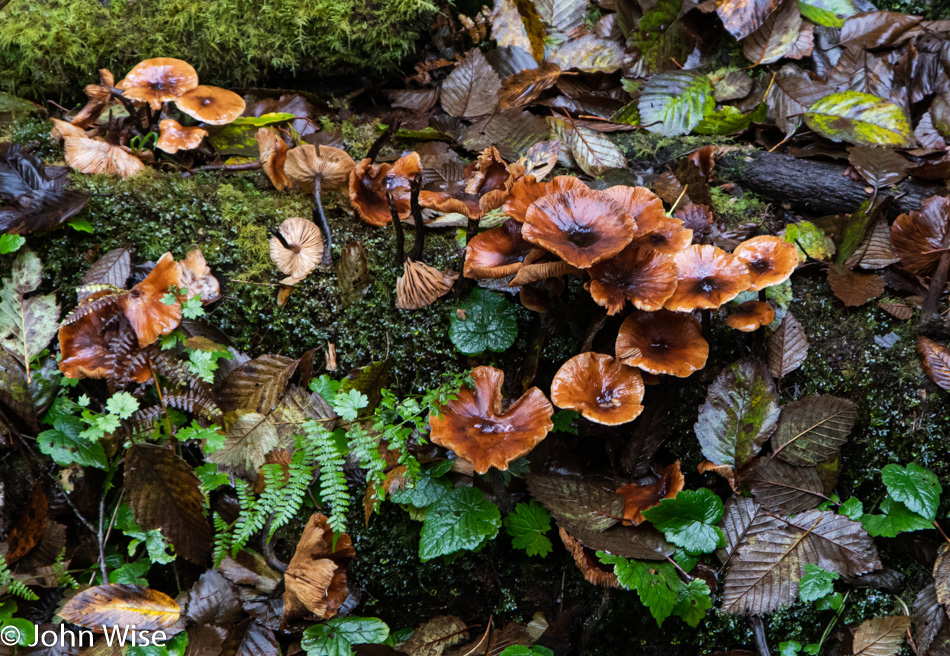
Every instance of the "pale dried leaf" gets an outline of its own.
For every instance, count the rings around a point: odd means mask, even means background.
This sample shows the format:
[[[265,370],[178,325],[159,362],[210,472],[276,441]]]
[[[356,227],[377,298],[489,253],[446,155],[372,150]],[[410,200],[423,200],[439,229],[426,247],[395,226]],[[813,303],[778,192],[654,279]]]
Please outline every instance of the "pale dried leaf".
[[[768,338],[767,345],[768,367],[772,376],[779,379],[800,367],[807,356],[809,348],[808,342],[803,328],[790,311],[788,312],[779,328]]]
[[[860,625],[855,633],[853,641],[853,650],[854,656],[895,656],[902,646],[907,632],[910,627],[910,617],[900,615],[867,620]]]

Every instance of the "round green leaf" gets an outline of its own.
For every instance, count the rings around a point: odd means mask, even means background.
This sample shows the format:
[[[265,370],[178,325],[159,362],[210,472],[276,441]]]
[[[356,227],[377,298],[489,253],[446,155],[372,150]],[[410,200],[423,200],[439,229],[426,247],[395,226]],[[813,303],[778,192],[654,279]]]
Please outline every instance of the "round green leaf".
[[[853,91],[845,91],[828,95],[810,106],[805,113],[805,120],[808,126],[816,132],[834,141],[845,141],[856,144],[869,146],[912,147],[915,141],[907,116],[899,106],[870,94]]]
[[[517,321],[514,306],[500,295],[481,288],[476,288],[460,306],[461,312],[457,311],[451,316],[449,335],[452,342],[458,350],[467,355],[476,355],[488,350],[495,352],[505,351],[513,344],[517,335]]]

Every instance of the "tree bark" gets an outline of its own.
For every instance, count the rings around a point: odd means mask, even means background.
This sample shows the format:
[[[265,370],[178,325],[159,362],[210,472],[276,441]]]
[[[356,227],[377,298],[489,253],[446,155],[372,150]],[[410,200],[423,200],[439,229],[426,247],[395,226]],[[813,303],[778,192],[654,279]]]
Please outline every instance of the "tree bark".
[[[774,202],[790,205],[794,210],[816,216],[852,212],[871,195],[866,190],[867,185],[853,180],[845,176],[846,165],[816,160],[797,158],[791,155],[771,153],[763,151],[726,153],[717,163],[716,172],[720,179],[735,183]],[[944,185],[908,178],[897,186],[897,194],[904,193],[886,211],[891,216],[918,209],[923,200],[934,195],[944,195],[949,192]]]

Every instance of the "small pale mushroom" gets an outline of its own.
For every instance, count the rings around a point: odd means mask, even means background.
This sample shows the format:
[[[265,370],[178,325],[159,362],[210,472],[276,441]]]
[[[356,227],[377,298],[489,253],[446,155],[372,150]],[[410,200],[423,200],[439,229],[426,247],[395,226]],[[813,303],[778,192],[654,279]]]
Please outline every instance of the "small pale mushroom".
[[[676,253],[675,258],[678,275],[678,283],[675,292],[665,305],[666,309],[682,312],[686,312],[698,309],[715,309],[749,289],[752,283],[752,275],[743,261],[719,248],[709,245],[692,245]]]
[[[135,175],[145,169],[144,163],[123,146],[89,138],[76,136],[65,138],[65,159],[68,166],[81,173],[95,174],[118,175],[125,178]]]
[[[181,150],[192,150],[198,147],[204,138],[210,134],[206,130],[198,126],[188,127],[182,126],[179,122],[173,119],[162,119],[160,123],[160,136],[156,144],[157,148],[172,155]]]
[[[55,118],[50,119],[54,126],[50,133],[50,137],[55,140],[61,141],[71,137],[86,138],[86,133],[84,129],[78,125]]]
[[[746,265],[751,273],[752,281],[749,291],[758,291],[768,287],[780,284],[790,277],[799,263],[798,249],[795,244],[774,236],[757,236],[741,243],[733,250],[733,254]]]
[[[726,324],[732,328],[744,332],[751,332],[771,323],[775,317],[775,312],[770,304],[764,301],[750,300],[736,306],[726,318]]]
[[[255,135],[259,150],[259,160],[263,170],[277,190],[284,190],[292,184],[287,177],[284,170],[287,155],[289,151],[289,147],[281,137],[279,133],[273,128],[263,127],[258,130]]]
[[[440,271],[424,263],[407,258],[404,263],[404,274],[397,278],[396,289],[397,298],[396,305],[397,309],[414,310],[426,307],[447,293],[458,278],[458,273],[451,271]]]
[[[709,351],[709,345],[702,335],[700,323],[688,314],[661,310],[656,312],[636,312],[627,317],[620,328],[615,345],[616,354],[624,363],[654,374],[665,374],[680,377],[687,377],[705,366]]]
[[[89,99],[87,103],[69,122],[80,128],[86,128],[92,126],[109,105],[114,102],[113,94],[114,76],[108,69],[99,69],[100,83],[87,85],[84,88],[84,92]]]
[[[218,280],[213,276],[201,250],[196,249],[189,252],[184,260],[178,262],[180,285],[189,299],[198,297],[204,305],[220,299],[220,288]]]
[[[217,87],[205,85],[199,85],[175,98],[175,105],[182,112],[201,122],[211,125],[225,125],[232,122],[244,112],[246,105],[242,97],[231,91]]]
[[[644,393],[644,386],[639,371],[608,355],[591,352],[586,352],[577,355],[565,362],[554,377],[551,387],[551,400],[558,408],[575,410],[590,421],[610,426],[620,425],[634,420],[643,410],[641,403]]]
[[[319,228],[311,221],[297,217],[292,217],[285,220],[278,230],[272,232],[272,237],[269,242],[271,259],[280,271],[289,276],[279,282],[285,285],[293,285],[302,280],[318,266],[324,253],[324,243]]]
[[[198,86],[198,76],[194,68],[183,60],[163,57],[144,60],[135,66],[115,87],[123,91],[124,98],[149,104],[153,110],[160,110],[164,103],[175,99]]]

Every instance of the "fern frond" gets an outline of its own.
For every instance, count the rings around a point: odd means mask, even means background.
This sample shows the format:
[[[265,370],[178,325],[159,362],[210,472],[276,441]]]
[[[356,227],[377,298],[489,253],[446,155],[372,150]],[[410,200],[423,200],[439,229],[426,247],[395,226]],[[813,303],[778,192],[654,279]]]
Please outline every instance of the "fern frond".
[[[0,593],[5,586],[7,591],[14,596],[30,601],[35,601],[40,598],[33,592],[22,582],[13,578],[13,574],[8,568],[4,558],[0,558]]]
[[[231,552],[233,536],[231,532],[231,526],[216,512],[212,516],[215,535],[212,555],[215,568],[219,567],[224,558]]]
[[[180,394],[167,394],[164,399],[166,406],[171,407],[203,417],[209,421],[213,421],[217,419],[221,416],[221,410],[214,401],[211,395],[203,390],[193,388]]]
[[[343,454],[333,439],[333,434],[325,428],[313,421],[309,421],[305,425],[308,435],[315,443],[316,453],[316,460],[320,468],[320,495],[323,503],[330,506],[328,517],[328,524],[335,533],[343,533],[346,529],[346,516],[350,503],[350,496],[344,472],[345,459]]]

